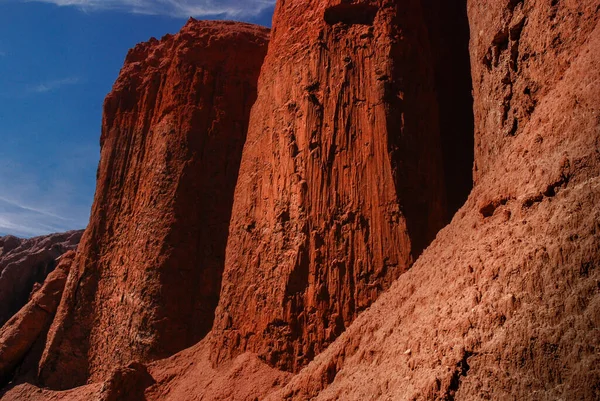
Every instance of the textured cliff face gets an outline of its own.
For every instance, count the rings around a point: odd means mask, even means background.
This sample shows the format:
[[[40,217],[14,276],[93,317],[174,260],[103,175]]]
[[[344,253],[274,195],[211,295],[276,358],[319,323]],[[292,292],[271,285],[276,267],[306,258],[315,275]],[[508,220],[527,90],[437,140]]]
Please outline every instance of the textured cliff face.
[[[445,202],[437,110],[427,33],[419,1],[357,2],[298,1],[277,3],[272,40],[260,80],[258,99],[252,115],[235,197],[221,298],[216,319],[218,361],[244,350],[256,352],[271,365],[285,370],[296,371],[324,349],[407,268],[445,222]]]
[[[596,400],[600,395],[600,335],[600,244],[600,118],[600,1],[556,1],[494,2],[471,0],[468,7],[471,24],[471,51],[475,92],[477,184],[465,205],[410,270],[312,364],[298,374],[285,389],[266,399],[362,400],[367,399],[426,400],[519,399],[538,400],[561,399]],[[512,133],[503,130],[504,103],[500,102],[513,86],[507,115],[519,119],[518,129]]]
[[[333,162],[313,166],[305,157],[315,117],[333,132],[336,113],[329,114],[327,90],[337,95],[336,78],[353,83],[347,87],[368,105],[377,86],[366,79],[369,63],[376,63],[378,52],[388,53],[378,19],[400,14],[382,4],[376,13],[367,6],[280,2],[277,9],[275,38],[262,75],[258,101],[251,122],[262,129],[251,129],[235,201],[223,290],[214,331],[193,347],[144,367],[136,364],[116,369],[103,385],[92,384],[70,392],[51,392],[23,384],[4,395],[6,400],[81,400],[122,395],[127,388],[149,400],[207,399],[212,400],[440,400],[509,399],[546,400],[562,399],[597,400],[600,395],[600,166],[600,0],[500,1],[469,0],[470,44],[474,92],[476,185],[465,204],[412,266],[313,361],[293,376],[267,364],[295,370],[309,358],[303,348],[306,343],[326,347],[331,337],[319,337],[332,316],[347,318],[343,309],[368,299],[360,289],[366,281],[385,286],[386,274],[350,281],[348,261],[355,260],[365,240],[357,215],[370,219],[368,243],[379,240],[386,252],[413,249],[410,229],[391,235],[403,220],[377,225],[377,218],[369,184],[375,179],[377,193],[394,198],[386,183],[394,180],[369,164],[393,158],[394,152],[373,152],[373,157],[356,151],[350,139],[335,148]],[[360,106],[337,110],[350,121],[348,135],[330,137],[317,129],[315,152],[329,161],[331,141],[359,137],[370,127],[370,139],[390,132],[387,122],[393,108],[384,97],[384,110],[372,106],[373,123],[362,125]],[[341,70],[330,52],[343,48],[331,39],[368,28],[373,14],[373,32],[359,39],[375,41],[378,46],[354,47],[354,35],[344,46],[351,68]],[[322,215],[329,219],[330,186],[343,196],[353,187],[359,212],[350,207],[330,226],[318,226]],[[330,174],[313,184],[306,178],[306,171]],[[332,169],[350,152],[345,175]],[[431,26],[436,16],[427,16],[429,35],[449,28]],[[422,26],[413,9],[406,27]],[[316,315],[323,321],[305,327],[305,318]],[[282,126],[294,133],[294,141],[287,143]],[[333,27],[320,34],[321,17]],[[382,65],[392,68],[394,58],[383,57]],[[369,52],[365,58],[353,58],[354,52]],[[401,43],[411,43],[408,28]],[[369,260],[377,261],[381,254],[372,251]],[[434,65],[443,64],[438,55],[433,58]],[[307,269],[294,270],[305,260]],[[337,238],[341,247],[330,250]],[[309,108],[321,104],[320,113]],[[329,68],[319,69],[321,59]],[[330,312],[342,307],[340,316]],[[435,49],[440,39],[432,38]]]
[[[29,302],[0,329],[0,383],[4,383],[9,380],[14,370],[24,359],[29,352],[30,364],[36,365],[40,355],[33,350],[34,346],[43,347],[43,341],[53,319],[61,299],[71,264],[75,255],[75,251],[69,251],[61,257],[57,267],[47,276],[43,284],[33,293]]]
[[[199,22],[191,19],[179,34],[139,45],[130,51],[120,75],[105,103],[101,142],[102,150],[96,194],[90,224],[73,267],[64,298],[51,331],[40,370],[41,381],[49,387],[66,388],[103,378],[115,367],[136,360],[144,361],[168,356],[199,341],[210,330],[218,297],[232,200],[251,107],[256,97],[256,84],[267,46],[268,30],[247,24],[224,22]]]
[[[56,267],[58,258],[67,251],[76,249],[84,231],[73,231],[60,234],[56,234],[28,239],[21,239],[11,236],[0,238],[0,327],[5,323],[27,303],[30,295],[35,286],[43,283],[46,277]]]
[[[475,141],[476,147],[475,180],[479,179],[488,172],[496,170],[499,163],[504,162],[505,151],[526,128],[541,124],[532,118],[539,104],[552,92],[574,62],[579,51],[586,43],[596,26],[599,2],[595,0],[577,1],[564,0],[550,1],[524,1],[513,0],[500,2],[492,7],[485,1],[470,1],[469,8],[471,27],[471,51],[474,94],[477,101],[475,109]],[[560,113],[568,115],[574,104]],[[542,132],[538,134],[541,142],[547,135]]]

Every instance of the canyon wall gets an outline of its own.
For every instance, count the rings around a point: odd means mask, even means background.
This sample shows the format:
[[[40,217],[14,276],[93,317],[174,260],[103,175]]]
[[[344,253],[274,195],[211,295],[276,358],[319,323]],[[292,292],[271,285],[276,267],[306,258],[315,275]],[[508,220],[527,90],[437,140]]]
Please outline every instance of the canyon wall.
[[[144,364],[129,362],[156,359],[164,349],[187,341],[163,331],[162,321],[177,329],[178,310],[158,308],[160,303],[175,302],[189,312],[188,283],[170,284],[179,271],[174,264],[152,264],[166,260],[179,248],[193,252],[167,234],[188,226],[172,211],[192,194],[173,190],[188,185],[187,174],[171,175],[163,182],[152,168],[181,167],[176,149],[193,149],[176,129],[171,143],[156,137],[162,116],[153,114],[150,126],[119,137],[115,128],[103,132],[103,159],[93,220],[81,247],[88,250],[76,259],[42,364],[42,378],[56,387],[69,387],[89,380],[93,383],[65,393],[23,384],[4,394],[6,400],[146,399],[152,401],[191,399],[220,400],[385,400],[562,399],[595,400],[600,399],[600,131],[600,0],[468,0],[453,5],[434,1],[281,1],[277,3],[272,39],[259,82],[235,192],[227,205],[233,209],[227,247],[221,242],[222,285],[212,331],[192,346],[167,358]],[[147,104],[147,92],[126,91],[126,81],[148,63],[169,60],[147,55],[178,37],[136,47],[107,104],[105,127],[113,125],[110,116],[147,121],[133,112],[114,113],[110,110]],[[464,80],[448,83],[465,59],[452,60],[444,72],[444,56],[453,57],[466,43],[446,45],[448,32],[459,41],[465,39],[464,13],[468,10],[474,115],[465,112]],[[455,208],[470,186],[466,160],[474,160],[475,186],[448,226],[437,232]],[[183,108],[166,109],[165,118],[178,118],[196,103],[186,101]],[[158,149],[173,155],[163,164],[150,157]],[[146,153],[128,154],[132,142]],[[181,85],[198,82],[183,74]],[[90,342],[82,349],[78,343],[89,334]],[[155,91],[159,99],[174,86]],[[454,105],[451,87],[460,92]],[[185,216],[198,212],[190,204]],[[191,22],[182,35],[199,25]],[[217,32],[231,32],[226,23]],[[448,171],[449,159],[459,162]]]
[[[146,361],[168,356],[197,342],[210,330],[219,294],[232,201],[251,108],[256,98],[256,84],[267,46],[268,29],[246,24],[227,22],[199,22],[191,19],[179,33],[138,45],[130,51],[112,91],[105,100],[97,189],[89,225],[72,268],[63,299],[51,330],[40,367],[40,381],[47,387],[63,389],[106,378],[113,368],[135,361]]]
[[[600,325],[600,113],[600,4],[597,0],[575,1],[469,1],[471,51],[476,123],[476,185],[464,206],[413,266],[332,345],[290,381],[284,389],[271,395],[268,400],[312,399],[317,400],[362,400],[366,399],[431,400],[514,399],[541,400],[558,399],[597,400],[600,396],[600,337],[597,330]]]
[[[351,2],[315,1],[278,2],[273,22],[273,34],[259,83],[258,99],[252,113],[235,196],[221,297],[215,321],[215,359],[218,363],[244,351],[256,352],[271,365],[287,371],[297,371],[323,350],[402,273],[406,271],[446,221],[446,208],[437,105],[430,45],[420,1],[379,1]]]
[[[37,365],[41,356],[46,336],[60,302],[69,271],[75,254],[75,251],[68,251],[61,257],[57,267],[46,277],[44,283],[32,293],[29,302],[0,329],[0,385],[3,385],[11,379],[16,368],[27,358],[26,363],[20,367],[20,371],[17,376],[29,375],[35,377]]]

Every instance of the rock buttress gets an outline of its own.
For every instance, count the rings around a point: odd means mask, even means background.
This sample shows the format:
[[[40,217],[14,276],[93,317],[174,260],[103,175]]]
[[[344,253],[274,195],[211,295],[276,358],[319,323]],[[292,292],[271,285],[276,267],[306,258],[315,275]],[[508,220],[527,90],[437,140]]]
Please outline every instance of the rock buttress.
[[[312,364],[295,376],[284,390],[265,400],[360,400],[368,399],[421,400],[525,399],[530,400],[596,400],[600,398],[600,200],[600,2],[596,0],[568,1],[496,1],[468,0],[469,10],[476,131],[476,184],[466,204],[407,273],[401,276],[353,325]],[[504,130],[513,117],[519,122],[514,132]]]
[[[191,19],[180,33],[138,45],[130,51],[117,81],[105,101],[97,189],[90,222],[74,265],[57,318],[52,327],[40,369],[40,381],[48,387],[63,389],[105,378],[113,368],[134,361],[146,361],[168,356],[199,341],[211,328],[219,294],[231,207],[250,110],[256,98],[256,84],[268,42],[268,29],[246,24],[226,22],[199,22]]]
[[[272,40],[260,79],[258,99],[252,115],[235,197],[221,298],[215,322],[216,363],[245,350],[258,353],[269,365],[295,372],[324,349],[404,271],[429,242],[445,221],[445,201],[440,156],[440,141],[429,44],[418,1],[327,2],[307,0],[277,3]]]

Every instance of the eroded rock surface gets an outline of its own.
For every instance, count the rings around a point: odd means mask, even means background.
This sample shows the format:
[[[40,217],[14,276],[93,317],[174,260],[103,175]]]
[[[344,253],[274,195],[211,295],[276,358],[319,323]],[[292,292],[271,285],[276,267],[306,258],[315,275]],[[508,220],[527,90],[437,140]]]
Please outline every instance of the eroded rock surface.
[[[475,94],[477,183],[468,201],[407,274],[402,277],[332,345],[283,389],[267,399],[362,400],[366,399],[423,400],[524,399],[533,400],[565,399],[596,400],[600,395],[600,333],[600,202],[600,101],[600,3],[596,1],[510,1],[494,2],[470,0],[471,50]],[[518,119],[517,130],[511,130],[514,119]],[[511,89],[515,94],[502,102]]]
[[[326,2],[314,1],[279,2],[275,12],[272,40],[259,83],[258,102],[253,110],[234,202],[221,298],[216,317],[216,363],[246,351],[258,353],[270,365],[292,372],[300,369],[329,344],[402,273],[406,271],[445,222],[445,196],[436,98],[426,29],[419,1]]]
[[[327,232],[317,223],[332,197],[325,188],[335,187],[341,196],[356,187],[345,199],[359,199],[360,212],[377,210],[360,178],[376,179],[375,192],[394,198],[386,185],[391,174],[368,174],[372,161],[392,158],[393,152],[354,153],[352,138],[362,138],[368,125],[370,142],[390,128],[382,122],[394,108],[373,106],[373,124],[361,125],[362,107],[375,99],[367,92],[379,88],[367,80],[370,63],[377,67],[377,49],[387,49],[380,18],[396,15],[390,4],[346,2],[280,2],[277,8],[273,46],[262,75],[258,100],[251,122],[262,129],[251,129],[236,198],[221,301],[215,328],[201,342],[171,357],[135,369],[129,383],[118,370],[104,385],[91,384],[69,392],[51,392],[23,384],[6,393],[6,400],[81,400],[96,396],[104,388],[144,388],[147,400],[443,400],[506,399],[549,400],[596,400],[600,398],[600,157],[600,6],[599,0],[507,1],[468,0],[475,120],[475,188],[448,227],[444,228],[409,270],[396,279],[383,275],[361,276],[389,289],[355,319],[338,338],[317,336],[335,319],[366,298],[356,281],[339,279],[347,264],[364,244],[364,232],[354,209],[348,206]],[[390,228],[381,249],[388,251],[414,250],[410,228],[395,236]],[[340,99],[353,107],[336,111],[354,124],[344,125],[325,111]],[[327,348],[301,369],[308,357],[303,345],[312,343]],[[417,17],[401,25],[410,44],[409,27],[422,26]],[[364,48],[355,45],[356,35],[366,29],[358,38],[381,45]],[[325,181],[296,180],[308,171]],[[323,318],[313,326],[303,325],[311,314]],[[348,136],[330,136],[336,122]],[[374,269],[383,266],[377,253],[371,252]],[[343,63],[330,55],[344,48]],[[317,152],[321,164],[312,165],[311,151]],[[335,41],[343,34],[350,35],[344,46]],[[306,124],[323,120],[321,131]],[[365,103],[352,103],[349,90]],[[375,240],[371,221],[368,244]],[[381,227],[397,227],[384,218]],[[294,375],[272,367],[300,371]],[[390,68],[389,56],[381,64]],[[348,79],[353,85],[340,90]]]
[[[50,332],[40,371],[41,382],[46,386],[63,389],[106,378],[115,367],[169,356],[199,341],[211,328],[218,298],[234,187],[237,179],[242,148],[246,137],[249,113],[256,97],[256,84],[267,46],[269,30],[253,25],[229,22],[202,22],[190,20],[180,33],[138,45],[129,52],[120,75],[105,103],[101,141],[102,149],[97,188],[89,226],[85,234],[56,320]]]
[[[28,239],[22,239],[12,236],[0,237],[0,327],[5,323],[27,303],[34,286],[42,284],[47,276],[56,267],[58,258],[67,251],[76,249],[84,231],[72,231],[66,233],[56,234]]]

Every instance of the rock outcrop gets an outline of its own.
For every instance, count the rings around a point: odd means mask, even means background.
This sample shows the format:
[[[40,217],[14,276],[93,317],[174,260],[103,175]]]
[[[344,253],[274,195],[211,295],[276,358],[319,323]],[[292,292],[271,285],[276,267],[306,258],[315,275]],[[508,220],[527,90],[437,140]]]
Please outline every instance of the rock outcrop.
[[[9,380],[15,368],[23,361],[25,357],[34,347],[39,340],[44,341],[61,299],[71,264],[75,255],[75,251],[69,251],[61,257],[57,267],[48,275],[42,286],[33,293],[29,302],[0,329],[0,383],[4,384]]]
[[[434,1],[301,1],[279,1],[269,53],[262,71],[235,196],[220,299],[213,330],[198,343],[170,357],[143,365],[104,354],[116,367],[98,369],[99,352],[118,351],[106,345],[120,336],[109,330],[107,337],[92,333],[92,381],[105,380],[65,392],[54,392],[23,384],[3,395],[5,400],[80,400],[127,395],[150,401],[192,399],[215,400],[472,400],[477,399],[600,400],[600,57],[600,0],[467,0],[470,29],[470,54],[474,96],[474,189],[451,221],[406,271],[444,219],[444,190],[455,173],[435,176],[451,146],[436,127],[437,119],[452,120],[429,107],[440,101],[439,111],[452,109],[441,69],[443,51],[432,56],[427,49],[441,47],[440,13],[423,16],[419,5],[440,5]],[[108,290],[108,279],[122,270],[105,267],[99,282],[83,265],[75,280],[81,293],[90,285]],[[93,303],[85,299],[76,308],[76,319],[59,317],[55,322],[56,331],[73,332]],[[429,186],[409,190],[415,170],[435,178]],[[431,214],[419,214],[414,199],[431,201]],[[77,374],[68,364],[50,365],[63,375]],[[136,357],[144,355],[132,344],[120,351]],[[129,244],[122,255],[145,255]],[[78,352],[72,333],[65,350]],[[117,309],[111,298],[93,298]],[[143,333],[132,318],[131,333]],[[152,269],[147,269],[137,276],[152,278]],[[92,231],[85,247],[94,248]],[[92,319],[107,319],[106,311]],[[114,200],[128,203],[115,192]]]
[[[475,94],[477,183],[466,204],[409,271],[316,360],[293,379],[286,388],[266,399],[362,400],[366,399],[425,400],[518,399],[539,400],[560,399],[595,400],[600,397],[600,334],[600,166],[600,1],[576,1],[509,1],[495,2],[470,0],[472,66]]]
[[[97,189],[89,226],[84,236],[40,366],[40,382],[52,388],[64,389],[107,378],[114,367],[166,357],[198,342],[211,328],[219,294],[232,201],[251,108],[256,98],[256,84],[267,46],[269,30],[253,25],[229,22],[200,22],[192,19],[178,34],[138,45],[129,52],[119,78],[105,101]]]
[[[28,302],[31,293],[35,286],[43,283],[47,275],[53,271],[57,264],[57,259],[67,251],[76,249],[84,231],[72,231],[66,233],[37,237],[29,239],[22,239],[10,236],[0,238],[0,327],[4,324]]]
[[[246,351],[254,352],[271,365],[287,371],[297,371],[322,351],[410,265],[445,222],[445,196],[436,98],[429,43],[419,1],[326,2],[314,1],[279,2],[275,11],[272,39],[259,83],[258,99],[252,113],[235,196],[221,297],[215,321],[215,362],[219,362]]]

